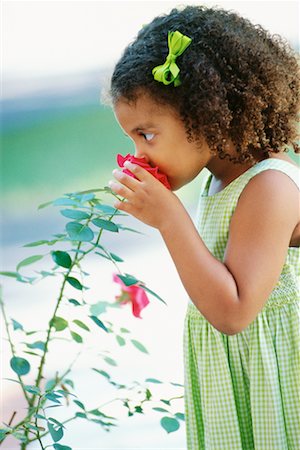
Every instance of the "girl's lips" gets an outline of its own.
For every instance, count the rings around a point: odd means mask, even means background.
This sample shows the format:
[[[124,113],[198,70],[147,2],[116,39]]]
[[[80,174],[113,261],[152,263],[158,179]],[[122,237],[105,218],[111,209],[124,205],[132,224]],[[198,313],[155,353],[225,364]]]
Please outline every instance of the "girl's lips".
[[[124,163],[127,161],[132,162],[130,163],[136,164],[148,171],[150,173],[158,180],[168,189],[172,189],[171,188],[170,184],[166,175],[159,171],[159,168],[148,163],[145,158],[137,158],[132,155],[128,154],[125,156],[118,154],[117,157],[117,162],[119,166],[119,167],[123,168],[123,172],[135,178],[136,178],[128,169],[124,168]]]

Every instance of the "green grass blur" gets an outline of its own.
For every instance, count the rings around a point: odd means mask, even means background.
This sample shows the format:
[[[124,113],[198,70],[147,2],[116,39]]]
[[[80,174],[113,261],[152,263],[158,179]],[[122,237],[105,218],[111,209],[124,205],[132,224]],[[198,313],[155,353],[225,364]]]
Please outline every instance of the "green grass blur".
[[[48,114],[38,111],[31,115],[31,120],[20,125],[16,122],[2,131],[2,189],[4,201],[6,206],[17,204],[24,207],[29,203],[46,201],[66,192],[105,186],[111,177],[111,170],[116,167],[116,154],[129,152],[132,146],[119,127],[110,108],[104,107],[100,106],[84,106],[61,109]]]

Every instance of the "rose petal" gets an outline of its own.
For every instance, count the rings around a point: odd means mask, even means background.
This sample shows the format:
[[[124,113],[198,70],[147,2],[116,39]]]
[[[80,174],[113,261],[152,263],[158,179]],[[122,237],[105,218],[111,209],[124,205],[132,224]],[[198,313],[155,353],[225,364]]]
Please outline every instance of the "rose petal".
[[[146,170],[150,173],[164,185],[167,189],[171,189],[168,179],[166,175],[160,172],[158,167],[153,167],[149,165],[144,157],[142,158],[137,158],[133,155],[128,154],[125,156],[118,154],[117,157],[117,162],[119,166],[119,167],[123,168],[124,166],[124,162],[127,161],[131,162],[138,165]],[[129,170],[125,168],[124,167],[123,172],[130,176],[134,178],[136,178],[134,174],[129,171]]]
[[[121,291],[120,295],[116,296],[116,300],[122,304],[126,304],[130,301],[132,305],[132,312],[135,317],[141,318],[140,314],[142,310],[150,303],[146,293],[142,287],[137,285],[126,286],[123,281],[119,278],[117,274],[113,274],[113,281],[117,283],[121,286]]]

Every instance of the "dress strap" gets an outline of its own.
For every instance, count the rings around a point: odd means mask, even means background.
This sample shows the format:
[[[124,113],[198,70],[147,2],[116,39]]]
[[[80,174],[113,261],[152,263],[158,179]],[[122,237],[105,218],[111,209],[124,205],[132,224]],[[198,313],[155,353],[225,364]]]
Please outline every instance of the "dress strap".
[[[297,166],[287,161],[275,158],[270,158],[259,162],[242,174],[241,178],[244,178],[244,188],[248,182],[256,175],[266,170],[277,170],[282,172],[286,174],[295,183],[300,191],[300,167]]]

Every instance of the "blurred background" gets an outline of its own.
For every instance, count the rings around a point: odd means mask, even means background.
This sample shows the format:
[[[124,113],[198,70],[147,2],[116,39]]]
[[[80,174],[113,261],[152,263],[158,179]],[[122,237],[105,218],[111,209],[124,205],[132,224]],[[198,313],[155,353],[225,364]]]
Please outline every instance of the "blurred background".
[[[111,178],[117,152],[125,154],[132,151],[132,145],[119,128],[111,109],[101,103],[100,94],[107,88],[112,69],[125,47],[135,36],[139,29],[157,15],[183,4],[205,4],[234,10],[271,31],[285,37],[295,49],[299,50],[299,3],[295,1],[219,1],[213,2],[135,1],[2,1],[2,5],[1,156],[1,270],[14,271],[17,263],[33,253],[21,246],[28,242],[47,238],[63,229],[65,221],[53,208],[38,210],[38,205],[53,199],[67,192],[103,187]],[[155,301],[144,312],[142,322],[132,318],[128,311],[115,319],[126,324],[149,349],[151,356],[140,355],[136,350],[123,350],[119,357],[122,364],[114,370],[119,381],[156,377],[163,380],[183,383],[182,351],[181,347],[183,320],[187,299],[171,261],[157,233],[149,228],[130,220],[130,225],[144,232],[143,236],[127,234],[117,241],[107,236],[106,243],[126,260],[126,271],[142,279],[168,302],[167,308]],[[159,427],[159,414],[144,417],[124,418],[119,428],[109,435],[95,427],[81,422],[81,427],[69,425],[64,443],[78,449],[185,449],[184,425],[178,432],[168,435]],[[45,314],[52,311],[55,283],[48,281],[31,288],[6,278],[3,283],[4,298],[11,316],[29,328],[38,322],[47,322]],[[112,268],[92,258],[89,264],[93,299],[113,301],[115,293],[110,280]],[[22,407],[17,389],[5,380],[2,384],[2,419],[9,421],[11,410]],[[91,373],[87,371],[90,363],[88,351],[75,368],[77,385],[87,399],[92,400],[95,395],[88,387]],[[178,192],[191,214],[195,213],[200,178]],[[57,348],[56,359],[49,363],[49,377],[52,370],[59,369],[65,357],[62,349]],[[100,380],[94,379],[100,398],[108,395],[106,385]],[[2,348],[2,361],[7,368],[10,356],[6,344]],[[17,449],[16,441],[2,445],[7,449]],[[12,371],[8,368],[4,370],[5,376],[12,377]],[[178,411],[182,409],[182,404],[178,404]]]

